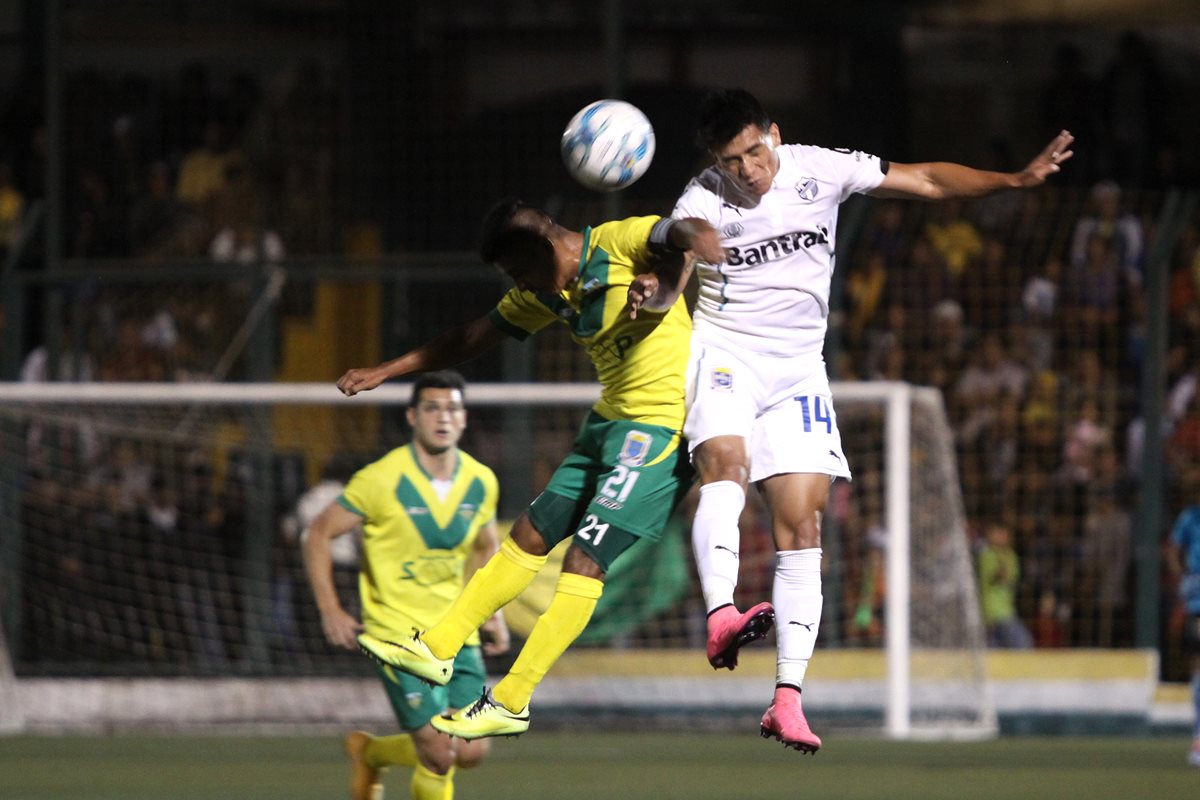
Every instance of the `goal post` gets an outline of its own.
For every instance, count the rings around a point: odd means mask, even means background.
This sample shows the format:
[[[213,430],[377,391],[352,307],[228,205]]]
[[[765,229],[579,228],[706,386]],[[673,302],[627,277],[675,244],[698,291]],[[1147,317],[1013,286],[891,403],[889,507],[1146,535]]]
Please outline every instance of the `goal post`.
[[[364,659],[326,645],[298,558],[298,500],[336,465],[357,467],[408,440],[398,409],[408,402],[409,385],[390,383],[348,400],[330,384],[45,384],[0,384],[0,536],[6,580],[0,598],[8,638],[0,634],[0,698],[22,698],[29,728],[248,725],[326,722],[387,713],[374,694]],[[834,404],[854,482],[835,482],[823,529],[826,611],[806,690],[806,705],[823,723],[899,737],[992,735],[997,730],[984,662],[984,638],[949,427],[938,391],[897,383],[836,383]],[[713,673],[703,661],[703,609],[686,538],[691,515],[681,508],[662,544],[614,566],[593,625],[539,688],[538,707],[569,721],[573,715],[686,713],[709,719],[760,713],[775,671],[771,647],[749,648],[735,673]],[[543,481],[570,447],[583,412],[600,394],[595,383],[473,383],[467,389],[469,424],[463,446],[512,484]],[[756,531],[743,530],[741,587],[746,598],[768,596],[775,554],[761,520]],[[518,636],[553,592],[553,573],[539,578],[510,614]],[[336,576],[348,609],[356,603],[352,560]],[[528,497],[508,497],[507,508],[519,510]],[[2,669],[10,654],[16,676]],[[270,691],[250,689],[267,678]]]

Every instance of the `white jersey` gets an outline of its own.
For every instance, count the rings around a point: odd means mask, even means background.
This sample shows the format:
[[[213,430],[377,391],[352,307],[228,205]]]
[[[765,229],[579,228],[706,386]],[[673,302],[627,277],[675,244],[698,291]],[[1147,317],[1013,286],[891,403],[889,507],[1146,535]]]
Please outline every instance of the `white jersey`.
[[[766,355],[790,357],[821,354],[826,333],[838,207],[852,194],[875,190],[883,180],[888,163],[866,153],[804,145],[778,146],[779,169],[770,190],[760,199],[748,197],[715,167],[708,168],[687,185],[672,214],[674,218],[697,217],[707,220],[718,230],[730,257],[720,265],[698,264],[700,291],[694,315],[695,338]]]

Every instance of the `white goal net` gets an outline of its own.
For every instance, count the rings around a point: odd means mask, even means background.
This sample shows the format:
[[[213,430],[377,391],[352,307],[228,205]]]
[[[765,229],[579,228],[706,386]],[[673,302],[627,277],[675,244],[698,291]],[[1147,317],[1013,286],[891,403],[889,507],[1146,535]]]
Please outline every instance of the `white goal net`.
[[[0,696],[0,704],[24,712],[26,728],[42,730],[387,723],[390,713],[363,657],[327,646],[302,572],[297,541],[314,504],[327,502],[353,470],[408,440],[401,412],[408,388],[392,384],[349,400],[325,384],[0,384]],[[991,733],[996,729],[984,669],[983,637],[949,429],[937,392],[898,384],[835,385],[836,410],[855,481],[834,484],[825,523],[825,620],[804,693],[816,727],[852,726],[904,736]],[[687,538],[690,506],[684,502],[663,542],[615,565],[593,622],[540,688],[536,700],[542,721],[687,715],[697,726],[751,723],[770,697],[775,665],[771,646],[748,648],[736,672],[714,674],[703,658],[704,617]],[[462,447],[498,471],[504,519],[511,520],[538,491],[569,447],[585,409],[599,393],[592,384],[475,384],[468,387],[469,426]],[[743,519],[743,552],[739,604],[769,598],[774,553],[761,504],[752,500]],[[519,638],[550,596],[554,575],[538,580],[507,616]],[[347,608],[355,608],[355,552],[337,553],[335,573]]]

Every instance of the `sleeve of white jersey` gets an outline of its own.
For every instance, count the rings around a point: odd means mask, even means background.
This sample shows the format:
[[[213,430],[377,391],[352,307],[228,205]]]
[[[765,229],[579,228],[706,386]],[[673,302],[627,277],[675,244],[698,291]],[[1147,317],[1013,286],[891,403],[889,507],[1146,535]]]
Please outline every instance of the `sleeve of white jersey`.
[[[687,185],[679,198],[670,216],[675,219],[692,218],[700,218],[716,225],[718,220],[719,204],[719,199],[716,194],[702,184],[699,179],[694,178]]]
[[[887,162],[874,155],[855,150],[818,148],[829,174],[828,179],[840,187],[840,202],[844,202],[851,194],[869,192],[879,187],[886,174]]]

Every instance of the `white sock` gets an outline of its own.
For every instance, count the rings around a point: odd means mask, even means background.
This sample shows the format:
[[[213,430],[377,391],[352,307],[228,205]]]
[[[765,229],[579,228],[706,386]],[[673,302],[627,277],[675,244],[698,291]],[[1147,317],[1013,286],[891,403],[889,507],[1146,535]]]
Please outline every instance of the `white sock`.
[[[699,500],[692,525],[692,545],[707,612],[711,612],[720,606],[732,604],[734,591],[738,578],[740,547],[739,517],[745,504],[745,492],[739,484],[733,481],[719,481],[701,486]]]
[[[778,552],[773,591],[773,603],[775,608],[777,643],[777,684],[787,684],[801,687],[809,661],[813,654],[823,607],[823,598],[821,592],[821,548],[811,548],[802,550]]]

